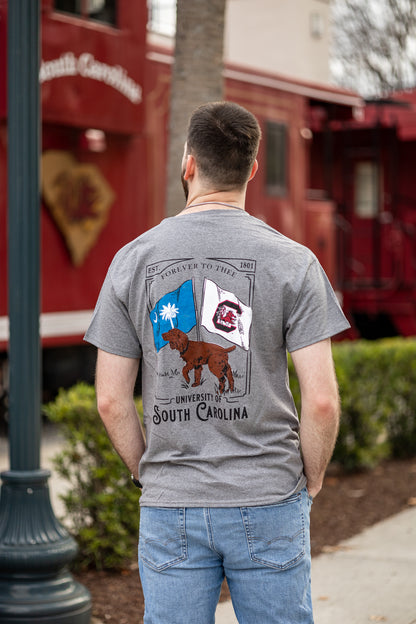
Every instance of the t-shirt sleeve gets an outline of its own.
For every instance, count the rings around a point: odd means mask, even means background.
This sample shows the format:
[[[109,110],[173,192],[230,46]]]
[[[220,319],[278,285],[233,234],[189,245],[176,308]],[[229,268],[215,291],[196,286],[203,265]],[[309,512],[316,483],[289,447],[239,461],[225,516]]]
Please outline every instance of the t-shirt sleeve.
[[[142,353],[140,342],[126,306],[123,302],[117,295],[112,282],[110,273],[108,273],[102,287],[94,312],[90,325],[83,339],[104,351],[117,355],[133,358],[140,358]]]
[[[342,311],[336,296],[323,269],[314,256],[307,271],[297,298],[289,314],[286,324],[286,345],[289,352],[305,347],[335,335],[351,327]]]

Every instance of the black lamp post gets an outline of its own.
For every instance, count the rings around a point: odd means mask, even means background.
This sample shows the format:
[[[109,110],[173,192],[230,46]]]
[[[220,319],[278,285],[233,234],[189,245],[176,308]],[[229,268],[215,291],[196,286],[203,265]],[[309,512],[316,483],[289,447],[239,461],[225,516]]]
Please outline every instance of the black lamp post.
[[[87,624],[90,620],[90,598],[86,588],[75,582],[66,566],[76,554],[76,544],[54,515],[50,502],[48,485],[49,471],[40,469],[41,380],[39,322],[40,304],[40,200],[39,177],[40,134],[39,93],[40,29],[40,0],[11,0],[8,4],[8,115],[9,291],[10,342],[9,353],[10,377],[10,470],[1,474],[2,484],[0,502],[0,621],[4,624]]]

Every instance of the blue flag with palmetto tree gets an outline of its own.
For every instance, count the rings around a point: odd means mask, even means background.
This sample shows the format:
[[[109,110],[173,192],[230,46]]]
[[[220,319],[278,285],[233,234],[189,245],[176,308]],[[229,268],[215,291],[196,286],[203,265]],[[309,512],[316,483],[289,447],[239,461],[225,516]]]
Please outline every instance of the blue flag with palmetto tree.
[[[190,331],[196,324],[196,314],[192,280],[188,280],[175,290],[166,294],[159,299],[149,315],[153,328],[154,341],[157,352],[168,343],[162,338],[162,334],[173,328],[177,328],[186,333]]]

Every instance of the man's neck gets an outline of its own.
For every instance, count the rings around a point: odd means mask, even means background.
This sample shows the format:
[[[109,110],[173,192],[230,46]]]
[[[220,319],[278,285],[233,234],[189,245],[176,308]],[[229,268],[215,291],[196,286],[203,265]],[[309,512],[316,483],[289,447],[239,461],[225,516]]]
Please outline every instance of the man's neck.
[[[229,210],[236,209],[245,210],[245,192],[235,191],[231,192],[218,192],[195,194],[189,194],[185,207],[180,214],[189,214],[193,212],[199,212],[218,209]]]

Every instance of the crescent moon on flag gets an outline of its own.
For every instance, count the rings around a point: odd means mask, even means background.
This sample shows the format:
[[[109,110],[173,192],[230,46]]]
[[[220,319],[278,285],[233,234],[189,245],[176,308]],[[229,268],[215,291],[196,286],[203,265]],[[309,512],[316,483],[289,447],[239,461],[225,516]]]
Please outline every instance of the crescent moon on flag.
[[[155,323],[159,322],[158,321],[157,311],[156,313],[155,311],[155,317],[153,321]]]

